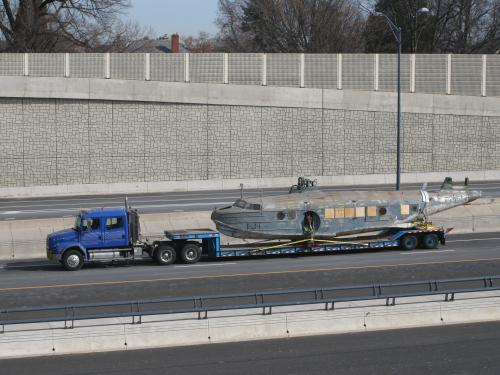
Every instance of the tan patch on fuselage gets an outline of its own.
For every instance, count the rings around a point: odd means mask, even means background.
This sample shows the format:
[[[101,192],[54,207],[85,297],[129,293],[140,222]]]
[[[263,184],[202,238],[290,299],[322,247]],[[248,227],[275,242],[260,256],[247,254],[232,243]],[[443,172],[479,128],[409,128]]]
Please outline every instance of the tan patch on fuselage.
[[[365,217],[365,207],[356,207],[355,211],[355,215],[358,219],[359,218]]]
[[[377,207],[371,206],[372,207],[367,207],[367,216],[370,217],[376,217],[377,215]]]
[[[324,212],[325,219],[334,219],[335,217],[335,209],[333,208],[325,208],[325,214]]]
[[[335,218],[344,218],[344,208],[342,207],[337,207],[339,208],[335,208]]]
[[[401,215],[409,215],[410,213],[410,205],[406,204],[401,204]]]
[[[345,218],[354,218],[355,213],[355,209],[352,207],[347,207],[346,209],[345,207],[344,214]]]

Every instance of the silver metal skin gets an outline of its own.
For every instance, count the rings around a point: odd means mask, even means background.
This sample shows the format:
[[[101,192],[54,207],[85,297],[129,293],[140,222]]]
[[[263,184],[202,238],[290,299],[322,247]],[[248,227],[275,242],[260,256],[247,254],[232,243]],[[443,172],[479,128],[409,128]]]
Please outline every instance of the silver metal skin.
[[[275,196],[240,199],[230,206],[214,210],[211,217],[220,233],[231,237],[249,239],[302,239],[310,237],[327,239],[339,236],[376,231],[392,228],[406,228],[413,227],[416,221],[426,221],[428,216],[468,203],[480,197],[482,192],[469,190],[467,186],[453,187],[451,179],[447,178],[438,192],[428,192],[424,189],[420,191],[400,191],[378,192],[369,191],[325,192],[315,188],[294,189],[288,194]]]

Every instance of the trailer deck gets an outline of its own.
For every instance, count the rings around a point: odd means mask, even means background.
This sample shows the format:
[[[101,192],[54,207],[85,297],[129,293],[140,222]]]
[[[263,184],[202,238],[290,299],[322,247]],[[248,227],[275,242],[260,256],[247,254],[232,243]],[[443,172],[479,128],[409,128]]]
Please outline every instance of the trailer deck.
[[[429,228],[419,228],[392,230],[387,231],[375,236],[370,236],[350,238],[341,238],[329,240],[323,240],[311,238],[285,242],[264,242],[221,245],[221,237],[219,232],[211,229],[187,229],[172,231],[165,231],[165,236],[175,243],[179,241],[184,241],[201,240],[203,255],[212,258],[218,258],[237,257],[294,254],[329,253],[344,252],[356,250],[365,250],[374,249],[378,250],[401,247],[401,238],[406,235],[412,235],[416,236],[433,233],[437,235],[441,244],[445,245],[445,235],[449,232],[437,227],[431,227]]]

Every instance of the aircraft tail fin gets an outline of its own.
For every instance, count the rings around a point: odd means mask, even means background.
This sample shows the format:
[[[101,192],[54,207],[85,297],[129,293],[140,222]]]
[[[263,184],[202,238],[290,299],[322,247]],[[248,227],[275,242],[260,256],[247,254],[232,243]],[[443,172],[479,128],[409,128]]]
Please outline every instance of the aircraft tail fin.
[[[451,177],[446,177],[444,181],[441,186],[440,190],[461,190],[468,189],[469,179],[468,177],[465,178],[464,185],[462,186],[455,186],[453,185],[453,181]]]

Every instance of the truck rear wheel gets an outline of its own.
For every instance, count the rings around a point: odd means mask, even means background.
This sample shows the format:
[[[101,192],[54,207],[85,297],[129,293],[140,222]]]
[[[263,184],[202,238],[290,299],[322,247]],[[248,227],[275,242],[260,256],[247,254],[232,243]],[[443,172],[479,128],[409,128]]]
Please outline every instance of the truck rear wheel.
[[[416,237],[413,235],[405,235],[405,236],[401,238],[400,247],[404,250],[414,250],[416,247],[418,243],[417,237]]]
[[[191,264],[195,263],[199,261],[201,257],[201,253],[200,249],[198,245],[193,243],[186,243],[182,248],[180,254],[180,255],[182,262],[187,264]]]
[[[154,254],[154,257],[157,263],[161,265],[168,265],[174,263],[176,259],[176,252],[174,247],[169,245],[160,245],[157,249]]]
[[[62,259],[62,264],[65,270],[71,271],[75,271],[80,269],[83,265],[84,261],[83,256],[81,252],[77,250],[69,250],[64,253],[64,255]]]
[[[439,240],[438,236],[434,233],[428,233],[423,236],[421,240],[422,247],[426,249],[434,249],[438,247]]]

